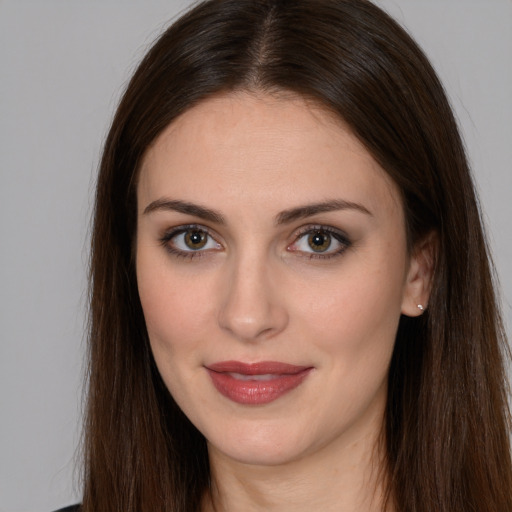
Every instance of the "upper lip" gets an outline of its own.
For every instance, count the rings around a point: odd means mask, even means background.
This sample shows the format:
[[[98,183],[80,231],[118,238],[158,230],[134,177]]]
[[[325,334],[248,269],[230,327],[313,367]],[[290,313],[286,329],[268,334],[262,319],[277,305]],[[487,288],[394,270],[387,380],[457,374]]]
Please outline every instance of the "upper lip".
[[[264,361],[253,363],[246,363],[238,361],[222,361],[205,366],[209,370],[221,373],[236,373],[244,375],[263,375],[268,374],[291,375],[299,373],[312,367],[309,366],[300,366],[281,362],[271,361]]]

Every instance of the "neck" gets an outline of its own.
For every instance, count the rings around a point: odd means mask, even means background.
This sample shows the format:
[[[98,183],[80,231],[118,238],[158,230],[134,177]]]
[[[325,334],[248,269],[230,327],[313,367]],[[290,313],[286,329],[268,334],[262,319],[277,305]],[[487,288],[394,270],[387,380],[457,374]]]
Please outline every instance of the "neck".
[[[314,453],[280,465],[266,466],[248,464],[233,460],[209,446],[212,483],[210,493],[204,497],[203,512],[233,512],[242,510],[246,512],[309,512],[314,509],[326,512],[384,512],[384,487],[385,476],[380,428],[374,428],[347,443],[342,439],[329,443]]]

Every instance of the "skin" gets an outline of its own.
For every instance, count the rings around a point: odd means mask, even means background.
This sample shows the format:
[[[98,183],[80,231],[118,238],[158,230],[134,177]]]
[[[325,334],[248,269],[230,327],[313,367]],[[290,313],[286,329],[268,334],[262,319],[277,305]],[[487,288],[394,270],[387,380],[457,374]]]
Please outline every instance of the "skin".
[[[430,270],[424,249],[408,255],[403,211],[396,186],[344,124],[318,106],[297,96],[242,92],[217,96],[194,106],[164,130],[145,155],[138,182],[137,273],[139,291],[153,354],[164,381],[178,404],[207,439],[212,473],[212,491],[204,500],[204,510],[243,511],[374,511],[382,506],[381,428],[386,400],[386,381],[400,314],[421,315],[417,304],[427,305]],[[297,388],[265,405],[242,405],[225,398],[213,385],[205,366],[228,359],[245,362],[276,361],[314,368]],[[190,224],[209,233],[205,247],[194,251],[186,245],[183,233],[173,234],[172,229]],[[311,250],[307,233],[321,228],[343,234],[342,243],[332,235],[330,248],[320,254]],[[282,212],[335,200],[344,208],[292,217]],[[217,218],[206,219],[199,211],[176,211],[170,201],[188,202],[216,212]]]

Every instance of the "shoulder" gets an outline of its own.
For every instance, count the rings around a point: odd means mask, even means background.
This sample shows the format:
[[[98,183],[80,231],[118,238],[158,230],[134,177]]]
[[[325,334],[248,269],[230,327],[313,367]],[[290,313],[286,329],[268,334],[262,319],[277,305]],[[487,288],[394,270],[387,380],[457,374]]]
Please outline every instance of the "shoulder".
[[[80,512],[80,505],[76,504],[78,505],[73,505],[63,508],[60,509],[54,512]]]

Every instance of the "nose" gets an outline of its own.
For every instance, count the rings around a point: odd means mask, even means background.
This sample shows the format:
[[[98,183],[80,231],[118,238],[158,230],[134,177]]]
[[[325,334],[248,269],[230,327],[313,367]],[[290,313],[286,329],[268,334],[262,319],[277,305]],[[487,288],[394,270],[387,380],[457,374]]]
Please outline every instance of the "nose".
[[[256,258],[245,258],[232,265],[229,270],[227,278],[223,284],[222,302],[219,314],[219,324],[222,329],[227,331],[233,336],[242,341],[255,341],[267,339],[273,337],[284,330],[288,324],[289,318],[282,294],[283,290],[279,290],[279,283],[271,277],[275,274],[276,268],[273,273],[271,267],[263,258],[256,261]]]

